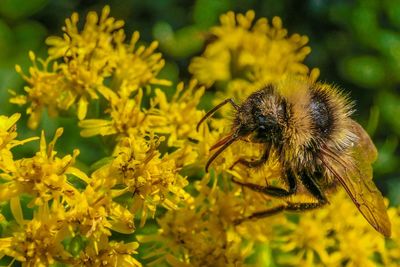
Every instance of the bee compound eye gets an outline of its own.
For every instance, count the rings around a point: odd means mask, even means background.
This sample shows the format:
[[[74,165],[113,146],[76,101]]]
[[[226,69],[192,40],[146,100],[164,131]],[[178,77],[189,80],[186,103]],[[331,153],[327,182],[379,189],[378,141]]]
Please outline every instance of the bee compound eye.
[[[266,117],[262,115],[258,115],[257,120],[258,118],[258,123],[261,125],[265,125],[267,121]]]

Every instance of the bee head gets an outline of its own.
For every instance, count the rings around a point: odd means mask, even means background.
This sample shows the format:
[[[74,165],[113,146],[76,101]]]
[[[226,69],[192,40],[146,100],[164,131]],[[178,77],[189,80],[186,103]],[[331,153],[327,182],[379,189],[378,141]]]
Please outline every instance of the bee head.
[[[276,93],[275,88],[271,85],[268,86],[250,95],[242,105],[238,106],[231,99],[227,99],[215,107],[204,116],[197,125],[197,129],[199,129],[199,125],[207,118],[213,114],[217,110],[225,104],[230,102],[237,110],[233,123],[232,130],[230,134],[220,140],[209,149],[211,150],[218,149],[209,159],[205,167],[207,172],[209,167],[215,158],[234,142],[242,138],[249,137],[253,142],[262,143],[267,143],[280,146],[283,142],[283,133],[287,124],[287,119],[286,102],[280,95]]]
[[[245,136],[250,135],[253,142],[278,144],[282,143],[284,127],[285,127],[287,118],[286,113],[286,103],[282,98],[275,94],[274,94],[267,90],[262,90],[250,96],[238,112],[235,119],[234,125],[236,125],[237,131],[239,136]]]

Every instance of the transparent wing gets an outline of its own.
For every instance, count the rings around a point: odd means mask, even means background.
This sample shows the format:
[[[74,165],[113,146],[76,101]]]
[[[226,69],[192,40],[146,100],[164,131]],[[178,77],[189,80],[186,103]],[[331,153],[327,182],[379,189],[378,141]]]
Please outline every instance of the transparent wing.
[[[322,160],[327,169],[331,171],[345,189],[352,200],[362,214],[371,225],[379,232],[388,238],[391,234],[391,225],[386,210],[383,197],[381,193],[372,180],[372,168],[371,164],[377,159],[377,151],[369,136],[361,126],[356,122],[352,120],[352,125],[353,131],[359,138],[346,158],[340,157],[331,153],[323,153]]]

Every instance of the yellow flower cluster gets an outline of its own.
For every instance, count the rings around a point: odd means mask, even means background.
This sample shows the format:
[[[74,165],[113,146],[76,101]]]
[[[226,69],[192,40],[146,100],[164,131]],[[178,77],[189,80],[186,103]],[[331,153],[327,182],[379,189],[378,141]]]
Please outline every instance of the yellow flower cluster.
[[[111,83],[114,88],[119,88],[123,83],[129,84],[121,87],[130,92],[151,84],[169,84],[169,82],[155,77],[164,65],[164,61],[159,53],[153,53],[157,46],[157,42],[153,42],[150,47],[136,46],[139,36],[138,32],[133,33],[129,44],[125,43],[126,36],[122,28],[125,22],[109,17],[110,8],[105,6],[100,17],[94,12],[89,12],[86,19],[86,24],[81,32],[78,28],[79,17],[77,13],[72,14],[71,19],[67,19],[63,37],[49,37],[46,42],[50,47],[48,51],[49,57],[45,60],[37,59],[33,52],[28,53],[33,65],[29,70],[29,76],[23,73],[21,67],[17,65],[16,69],[28,84],[25,88],[26,95],[18,95],[11,99],[12,103],[23,105],[30,104],[26,112],[30,115],[29,124],[30,128],[37,128],[44,107],[54,117],[61,111],[66,111],[73,107],[76,111],[78,118],[83,119],[87,116],[88,103],[99,98],[99,92],[107,89],[105,79],[111,79]]]
[[[90,171],[80,169],[76,163],[80,150],[58,156],[55,150],[56,141],[62,136],[62,128],[57,130],[53,139],[48,144],[43,131],[40,137],[17,141],[16,123],[21,115],[0,116],[0,200],[5,203],[2,207],[0,245],[3,259],[8,257],[10,266],[16,261],[25,266],[45,266],[61,264],[73,266],[140,266],[144,263],[155,266],[278,266],[397,266],[400,262],[400,209],[392,207],[388,209],[393,226],[393,238],[386,240],[370,227],[342,190],[330,198],[332,203],[323,209],[298,215],[279,214],[254,221],[248,220],[238,224],[239,219],[275,206],[281,201],[239,186],[232,179],[248,181],[262,185],[281,183],[279,162],[273,153],[261,168],[232,167],[239,157],[258,159],[263,152],[262,145],[241,140],[233,144],[213,162],[211,173],[204,173],[204,167],[218,140],[231,134],[229,116],[211,119],[195,129],[205,112],[198,108],[207,87],[215,85],[218,90],[213,102],[232,97],[242,99],[265,83],[277,81],[288,75],[314,80],[318,77],[318,70],[309,71],[302,61],[310,51],[307,37],[296,34],[289,36],[276,16],[270,25],[264,17],[254,22],[255,13],[237,14],[230,12],[221,16],[221,24],[210,29],[210,38],[203,55],[194,58],[189,67],[194,79],[174,86],[168,81],[157,77],[164,64],[161,54],[156,52],[157,42],[138,46],[139,33],[135,31],[127,42],[122,22],[109,16],[110,10],[107,5],[99,15],[90,11],[81,30],[78,26],[79,19],[76,13],[66,20],[63,37],[48,37],[48,59],[37,59],[33,52],[28,53],[33,64],[26,75],[19,66],[15,67],[26,82],[25,93],[13,96],[10,102],[27,106],[28,124],[32,129],[39,126],[41,115],[45,110],[52,116],[65,115],[67,111],[77,113],[82,138],[98,136],[111,144],[110,154],[91,165]],[[16,159],[11,148],[40,138],[38,152],[31,157]],[[95,117],[88,110],[94,101],[103,113]],[[310,201],[310,196],[305,192],[293,197],[292,201]]]
[[[58,262],[62,262],[76,265],[89,263],[98,264],[102,261],[102,256],[112,263],[125,262],[132,266],[137,266],[141,264],[129,256],[137,251],[138,242],[131,242],[125,244],[107,240],[111,235],[111,230],[118,231],[129,229],[133,232],[133,215],[122,206],[114,202],[110,192],[101,191],[101,187],[96,185],[94,180],[78,169],[73,166],[79,151],[75,150],[72,155],[67,155],[61,158],[57,157],[54,148],[57,140],[62,134],[62,128],[58,129],[53,140],[48,145],[43,132],[40,141],[40,149],[33,157],[15,160],[10,150],[13,146],[38,138],[32,138],[22,141],[13,140],[16,136],[15,127],[19,114],[15,114],[9,118],[1,117],[2,139],[4,146],[2,150],[0,177],[2,181],[0,188],[2,202],[8,202],[12,213],[11,217],[4,216],[3,221],[5,228],[0,243],[3,254],[23,263],[27,266],[47,266]],[[32,218],[25,218],[23,210],[27,208],[34,209]],[[86,184],[86,189],[79,188],[72,177],[76,178]]]
[[[9,118],[1,116],[1,172],[0,197],[3,202],[9,202],[12,216],[3,219],[11,222],[15,220],[16,226],[9,229],[0,241],[5,255],[28,266],[47,266],[56,262],[81,266],[140,266],[139,262],[133,257],[139,244],[127,237],[136,231],[136,218],[142,227],[148,218],[154,218],[159,207],[166,209],[177,209],[184,202],[191,203],[192,197],[183,189],[189,183],[180,170],[194,162],[198,154],[194,148],[186,145],[196,138],[195,123],[203,115],[196,107],[204,91],[194,80],[187,87],[182,83],[178,85],[175,96],[169,101],[161,89],[152,87],[160,85],[166,87],[171,86],[171,82],[156,77],[165,63],[160,54],[155,52],[157,42],[151,43],[149,47],[137,46],[139,34],[134,32],[129,43],[125,43],[125,34],[122,28],[124,23],[109,16],[110,8],[106,6],[99,17],[94,11],[88,14],[83,30],[78,30],[78,16],[75,12],[66,22],[64,37],[51,37],[47,39],[49,57],[45,60],[37,59],[32,51],[29,55],[33,64],[26,76],[18,65],[17,70],[28,84],[23,95],[15,95],[10,101],[17,104],[28,104],[29,125],[32,129],[39,125],[41,114],[46,108],[50,115],[61,115],[60,111],[75,110],[80,121],[81,135],[87,137],[96,135],[112,137],[112,154],[101,160],[89,174],[74,166],[79,151],[75,150],[72,155],[57,157],[54,147],[57,140],[62,134],[62,128],[58,129],[53,140],[47,145],[43,131],[40,140],[40,150],[32,157],[15,160],[10,148],[38,138],[17,141],[15,123],[21,115],[15,114]],[[106,103],[101,117],[86,119],[88,104],[98,99]],[[117,231],[132,241],[115,241],[114,236]],[[25,209],[34,209],[32,219],[23,216]],[[142,103],[144,96],[150,104],[148,108]],[[171,149],[161,151],[160,146]],[[192,119],[183,115],[188,113]]]
[[[399,262],[398,256],[393,257],[389,256],[399,249],[390,246],[390,242],[399,242],[394,235],[391,240],[386,240],[367,223],[347,195],[344,190],[341,190],[331,197],[331,204],[325,208],[317,211],[302,214],[298,222],[288,221],[288,223],[280,227],[280,233],[274,236],[271,241],[271,245],[278,256],[277,261],[280,265],[303,266],[352,266],[396,266]],[[391,216],[391,221],[394,225],[399,223],[399,217]],[[389,208],[389,213],[395,212],[396,208]]]
[[[189,71],[200,81],[209,86],[215,83],[225,91],[217,95],[216,102],[219,102],[228,95],[238,99],[242,99],[255,90],[254,84],[266,84],[278,81],[287,74],[304,76],[308,74],[308,68],[302,61],[312,50],[307,46],[308,38],[295,33],[289,37],[286,30],[282,26],[282,20],[278,17],[273,17],[271,26],[265,18],[261,18],[254,22],[255,12],[251,10],[243,14],[235,14],[231,12],[220,16],[221,25],[210,28],[210,41],[201,57],[194,57],[189,67]],[[312,74],[315,80],[318,76],[318,69]]]
[[[196,184],[198,194],[193,203],[179,210],[170,210],[159,222],[161,229],[152,236],[142,237],[141,241],[155,244],[164,243],[164,249],[155,250],[153,256],[164,254],[165,261],[174,266],[370,266],[395,266],[399,264],[398,251],[400,241],[395,233],[391,239],[386,239],[372,228],[365,220],[343,190],[329,196],[331,204],[318,210],[301,214],[281,214],[253,221],[245,221],[236,225],[237,219],[278,206],[281,201],[236,185],[231,179],[246,181],[261,185],[280,185],[280,164],[273,153],[261,168],[247,168],[241,165],[234,165],[238,158],[260,158],[264,149],[261,145],[239,140],[228,147],[213,163],[212,176],[205,175],[201,181]],[[271,27],[264,18],[253,23],[255,13],[251,10],[245,14],[235,14],[231,12],[221,16],[221,25],[211,29],[212,40],[206,47],[203,55],[193,59],[189,68],[195,78],[209,86],[213,85],[217,90],[216,105],[226,98],[243,99],[266,83],[277,81],[287,76],[298,76],[315,81],[320,73],[317,69],[310,72],[302,62],[311,49],[304,46],[307,42],[307,37],[297,35],[287,36],[287,31],[283,29],[279,18],[274,18]],[[200,130],[205,149],[199,160],[200,165],[204,166],[203,156],[207,159],[210,155],[207,149],[230,133],[231,122],[225,108],[222,119],[211,118],[209,125],[201,125]],[[295,202],[312,202],[312,196],[299,188],[300,193],[287,200]],[[398,209],[388,208],[393,227],[399,223]]]

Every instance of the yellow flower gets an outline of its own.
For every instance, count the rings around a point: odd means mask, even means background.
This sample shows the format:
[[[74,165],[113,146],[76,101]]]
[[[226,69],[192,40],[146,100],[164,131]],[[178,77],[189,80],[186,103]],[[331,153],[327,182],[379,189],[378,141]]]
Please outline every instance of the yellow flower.
[[[37,128],[44,108],[46,108],[51,116],[54,116],[58,114],[58,100],[62,94],[62,89],[64,86],[64,82],[62,76],[56,73],[57,65],[53,65],[52,70],[49,70],[49,60],[44,61],[40,59],[38,60],[41,66],[38,66],[36,56],[31,50],[29,56],[33,66],[29,68],[29,76],[24,74],[20,66],[16,65],[16,71],[21,75],[28,85],[24,89],[27,95],[17,95],[10,99],[10,102],[15,104],[22,105],[30,103],[30,107],[27,108],[27,113],[29,116],[28,126],[33,129]]]
[[[114,38],[119,39],[124,25],[124,21],[115,19],[109,16],[110,12],[110,6],[105,6],[102,11],[100,17],[96,13],[92,11],[87,14],[86,22],[81,32],[78,27],[79,17],[78,13],[74,12],[70,18],[66,19],[63,29],[65,33],[62,37],[52,36],[47,38],[46,42],[50,47],[48,51],[50,58],[55,59],[66,57],[75,57],[90,58],[93,56],[98,60],[103,59],[104,61],[100,68],[102,68],[107,65],[106,63],[107,53],[114,52]],[[107,68],[113,68],[113,63],[112,65]],[[96,68],[98,66],[92,66]]]
[[[142,46],[136,47],[139,36],[139,32],[134,32],[129,44],[124,43],[126,37],[122,28],[125,22],[109,17],[110,10],[109,6],[104,6],[100,17],[94,12],[88,12],[84,29],[80,32],[77,25],[79,20],[78,14],[74,13],[66,22],[65,33],[63,37],[49,37],[46,43],[50,45],[49,52],[49,58],[54,59],[63,58],[65,62],[60,64],[60,69],[63,76],[69,81],[70,85],[66,90],[64,103],[78,102],[78,118],[83,120],[86,116],[86,107],[88,103],[88,98],[98,99],[97,91],[107,87],[104,81],[106,77],[111,77],[111,88],[117,91],[124,82],[132,92],[143,86],[153,84],[170,85],[169,81],[155,78],[165,64],[160,53],[153,53],[157,47],[157,42],[151,43],[149,47]],[[129,93],[123,95],[129,97]]]
[[[210,28],[211,41],[206,47],[202,56],[193,58],[188,70],[202,83],[209,87],[215,83],[216,96],[212,101],[215,105],[230,97],[239,101],[244,100],[248,95],[270,83],[278,82],[287,75],[294,76],[308,77],[314,81],[319,75],[319,69],[313,69],[309,74],[309,68],[301,62],[311,51],[310,47],[306,46],[309,37],[294,34],[288,37],[287,30],[282,27],[282,20],[278,17],[274,17],[270,25],[266,18],[261,18],[254,22],[255,12],[251,10],[242,15],[231,12],[221,15],[220,19],[221,25]]]
[[[16,123],[20,117],[20,113],[16,113],[9,117],[1,115],[0,118],[0,169],[4,171],[8,169],[13,163],[13,156],[10,150],[14,147],[37,139],[36,137],[29,138],[24,140],[14,140],[17,136],[16,128]]]
[[[76,195],[68,208],[68,212],[65,216],[70,225],[71,225],[72,233],[79,233],[92,241],[91,245],[95,247],[99,246],[104,235],[105,236],[111,236],[111,230],[112,230],[125,234],[130,234],[135,231],[134,220],[134,215],[121,205],[114,201],[111,190],[103,187],[102,183],[99,181],[93,181],[92,185],[88,185],[84,191]]]
[[[40,206],[33,216],[32,220],[24,220],[22,216],[22,212],[18,199],[12,205],[12,210],[19,226],[12,232],[12,236],[0,238],[0,244],[2,244],[2,253],[9,256],[22,263],[22,266],[48,266],[57,262],[65,262],[71,257],[64,249],[61,242],[64,236],[63,232],[66,230],[61,211],[59,206],[54,204],[50,210],[47,204]]]
[[[130,205],[130,209],[133,214],[141,210],[141,224],[143,226],[148,216],[154,217],[157,206],[161,205],[169,209],[176,209],[179,203],[190,198],[188,194],[183,189],[187,184],[186,179],[180,175],[175,162],[175,153],[162,155],[158,150],[160,143],[164,139],[159,139],[152,135],[142,137],[138,136],[134,137],[132,136],[121,139],[116,148],[114,154],[114,159],[109,163],[94,172],[92,176],[94,180],[103,181],[104,187],[111,188],[120,188],[111,190],[114,197],[126,195],[130,196],[132,204]]]
[[[23,266],[69,265],[74,266],[141,266],[135,255],[139,253],[137,239],[146,245],[140,258],[155,265],[188,266],[373,266],[397,266],[400,262],[400,222],[399,208],[389,208],[389,215],[393,224],[393,238],[386,240],[367,223],[343,190],[329,198],[331,204],[321,209],[299,214],[281,213],[270,217],[246,220],[252,214],[270,209],[286,202],[309,202],[311,196],[302,184],[298,184],[296,195],[281,199],[273,198],[239,185],[231,180],[284,187],[279,156],[272,151],[267,162],[259,168],[248,168],[236,162],[240,159],[259,159],[266,147],[246,140],[237,140],[214,160],[209,174],[204,174],[204,166],[219,145],[231,136],[232,108],[221,109],[222,118],[213,117],[196,129],[197,124],[206,113],[198,108],[206,89],[198,83],[217,88],[215,102],[232,97],[240,100],[269,83],[274,83],[288,76],[298,76],[302,79],[317,80],[319,69],[310,71],[302,62],[310,51],[307,37],[296,34],[289,36],[276,16],[270,23],[264,18],[256,20],[254,10],[239,15],[229,12],[220,17],[221,24],[210,30],[210,40],[202,56],[194,58],[189,67],[193,77],[187,85],[179,83],[170,94],[162,89],[171,86],[170,81],[157,78],[165,63],[161,54],[156,52],[158,42],[152,42],[147,46],[139,45],[139,32],[134,32],[128,41],[123,28],[124,22],[110,17],[110,8],[106,5],[100,14],[89,12],[80,30],[77,12],[67,19],[63,37],[50,37],[46,40],[49,47],[47,60],[37,59],[33,52],[28,53],[32,63],[27,75],[15,67],[27,84],[24,95],[14,95],[10,102],[28,106],[29,127],[36,128],[45,109],[53,116],[67,110],[75,109],[83,137],[99,135],[109,136],[113,143],[112,154],[92,166],[93,172],[88,175],[74,166],[79,150],[59,158],[53,148],[63,129],[57,130],[54,138],[48,145],[42,132],[39,151],[33,157],[14,159],[11,149],[33,139],[17,141],[16,124],[20,114],[0,117],[0,199],[11,212],[0,214],[1,229],[0,246],[2,253]],[[104,105],[104,114],[96,118],[86,119],[89,104],[100,97],[99,106]],[[150,226],[141,230],[145,233],[158,223],[157,233],[137,236],[136,225],[144,226],[148,218],[152,218]],[[29,208],[35,209],[32,220],[23,216]],[[21,207],[20,198],[25,201],[25,195],[30,203]],[[75,183],[71,176],[78,178],[82,184]]]
[[[124,243],[122,242],[110,241],[105,238],[99,241],[99,246],[96,250],[92,248],[88,249],[81,253],[79,259],[76,263],[76,266],[116,266],[139,267],[143,265],[134,258],[133,259],[133,255],[138,253],[136,250],[139,245],[137,242]]]
[[[103,90],[103,94],[109,102],[110,106],[105,112],[110,114],[110,120],[102,119],[87,119],[79,122],[79,126],[83,128],[80,134],[84,137],[88,137],[96,135],[101,135],[103,136],[117,134],[117,138],[125,136],[134,136],[145,132],[149,127],[149,121],[146,112],[142,110],[142,105],[143,91],[139,89],[133,99],[121,96],[114,92],[109,90]]]
[[[136,47],[140,34],[135,30],[128,45],[124,43],[126,37],[122,28],[124,25],[124,21],[109,17],[110,11],[110,6],[105,6],[102,11],[100,17],[94,12],[89,12],[86,18],[86,23],[81,32],[78,28],[79,17],[77,13],[73,13],[70,19],[66,19],[66,25],[63,29],[65,33],[63,37],[54,36],[47,38],[46,42],[50,47],[48,51],[51,59],[65,58],[65,76],[69,73],[73,75],[74,71],[68,64],[72,64],[78,66],[78,64],[85,64],[89,74],[97,73],[99,78],[113,76],[112,87],[117,88],[123,81],[132,86],[140,87],[151,84],[170,85],[169,81],[155,78],[156,76],[163,67],[165,63],[160,53],[153,53],[159,44],[156,41],[152,42],[149,47],[142,46]],[[90,84],[90,80],[83,80],[87,77],[83,71],[82,74],[76,76],[82,78],[82,85],[86,84]]]
[[[139,37],[139,32],[135,31],[132,36],[130,43],[126,45],[121,42],[119,43],[116,49],[118,54],[118,60],[113,79],[112,88],[118,88],[122,83],[126,83],[133,89],[151,85],[159,85],[170,86],[171,82],[167,80],[157,78],[158,74],[165,64],[165,62],[160,53],[155,53],[155,51],[158,46],[158,41],[153,41],[148,47],[142,46],[136,47]]]
[[[278,253],[278,263],[285,265],[295,266],[306,263],[310,266],[320,265],[327,266],[339,266],[346,262],[346,266],[376,266],[376,261],[375,256],[379,255],[383,261],[386,257],[385,248],[385,238],[378,233],[366,222],[349,197],[345,194],[344,190],[340,190],[331,197],[331,203],[323,208],[298,215],[298,222],[294,221],[281,225],[281,234],[275,235],[272,241]]]
[[[20,117],[20,113],[16,113],[9,117],[1,115],[0,118],[0,148],[1,150],[7,148],[8,150],[20,142],[15,140],[14,140],[17,136],[16,127],[16,123],[19,119]]]
[[[158,233],[153,235],[139,237],[139,241],[146,243],[157,242],[157,244],[162,243],[164,246],[154,251],[148,251],[147,257],[157,257],[156,261],[165,261],[174,266],[245,266],[244,261],[251,253],[252,244],[245,244],[244,240],[236,233],[232,225],[232,219],[239,213],[231,200],[236,197],[232,194],[226,193],[214,183],[212,187],[208,187],[209,177],[208,175],[197,186],[199,193],[193,203],[189,203],[180,209],[168,211],[164,217],[159,221],[160,229]]]
[[[187,143],[189,139],[199,140],[200,135],[196,130],[196,125],[203,115],[201,111],[197,109],[200,99],[204,93],[204,88],[197,85],[197,81],[192,80],[186,89],[183,83],[179,83],[175,92],[175,93],[169,102],[165,93],[159,89],[155,89],[155,97],[151,99],[151,106],[153,107],[150,111],[151,129],[160,134],[168,134],[168,146],[173,147],[182,147]]]
[[[66,32],[62,37],[52,36],[47,39],[49,57],[45,60],[39,60],[42,66],[38,66],[34,53],[30,51],[30,57],[33,65],[29,70],[29,76],[24,74],[19,66],[15,67],[29,85],[25,89],[27,95],[16,95],[9,101],[21,105],[30,104],[26,112],[30,115],[29,128],[37,128],[42,112],[46,107],[51,116],[56,116],[58,112],[68,110],[72,107],[76,108],[77,117],[81,120],[86,117],[89,102],[99,98],[99,91],[118,91],[121,96],[126,97],[139,88],[155,84],[160,85],[170,85],[170,82],[156,77],[164,65],[164,61],[159,53],[154,52],[158,44],[154,42],[148,47],[143,46],[135,47],[139,37],[139,32],[134,32],[129,44],[125,44],[125,34],[122,28],[125,22],[109,17],[110,9],[107,5],[99,16],[94,12],[89,12],[83,30],[78,29],[79,18],[77,13],[73,13],[70,19],[66,19],[66,26],[62,29]],[[48,66],[52,66],[52,70],[48,70]]]
[[[46,41],[50,47],[48,51],[50,60],[62,58],[63,62],[58,65],[57,72],[62,76],[65,81],[64,87],[62,87],[63,93],[58,99],[60,108],[67,110],[72,104],[77,103],[77,114],[79,119],[84,119],[86,115],[89,99],[98,99],[97,89],[103,86],[104,79],[111,76],[117,63],[118,57],[114,47],[116,42],[119,42],[124,34],[122,28],[125,22],[109,17],[110,10],[107,5],[102,11],[100,17],[94,12],[89,12],[83,30],[79,32],[78,25],[79,17],[77,13],[73,13],[70,19],[66,19],[66,26],[62,29],[66,32],[63,37],[51,36]],[[53,90],[61,90],[58,88],[53,88]]]
[[[386,248],[386,252],[387,257],[385,259],[385,264],[387,264],[387,266],[398,266],[400,263],[400,206],[396,206],[398,207],[390,207],[388,210],[389,217],[391,221],[392,225],[392,235],[390,240],[388,240]]]
[[[181,147],[190,139],[199,139],[199,134],[196,130],[196,125],[202,116],[202,112],[196,108],[204,92],[204,88],[199,88],[196,81],[191,81],[187,89],[182,82],[179,84],[175,93],[170,102],[168,101],[165,93],[159,89],[155,89],[155,95],[150,100],[150,108],[146,111],[142,106],[143,90],[140,89],[135,93],[133,98],[129,98],[131,92],[129,84],[124,81],[118,93],[112,91],[105,88],[101,90],[102,95],[108,100],[111,107],[104,112],[110,114],[110,119],[85,119],[78,124],[82,128],[81,135],[85,137],[96,135],[110,135],[117,134],[117,138],[123,136],[133,136],[142,134],[151,130],[158,134],[168,134],[168,146]]]
[[[54,138],[47,146],[43,131],[40,141],[40,150],[31,158],[25,158],[18,160],[9,162],[10,164],[4,167],[0,177],[7,182],[0,184],[0,197],[1,201],[6,201],[13,197],[23,193],[27,193],[33,197],[31,205],[42,205],[53,198],[63,197],[70,200],[78,190],[67,181],[67,175],[71,174],[88,183],[89,180],[84,173],[73,167],[74,162],[79,153],[76,149],[72,155],[67,155],[62,158],[56,157],[56,153],[54,147],[57,140],[62,134],[62,128],[58,128]]]
[[[55,198],[50,207],[47,203],[39,207],[30,221],[23,218],[22,211],[18,198],[12,199],[10,203],[12,213],[18,225],[9,236],[0,238],[0,244],[3,254],[7,255],[22,263],[23,266],[48,266],[52,264],[62,263],[77,266],[81,265],[100,266],[105,263],[115,266],[142,266],[139,262],[132,257],[138,247],[138,242],[129,242],[125,243],[107,240],[111,234],[110,230],[120,230],[113,228],[113,220],[120,215],[121,208],[109,198],[108,203],[103,192],[93,190],[89,185],[83,193],[77,195],[69,205],[64,205]],[[131,226],[133,221],[133,216],[129,217]]]
[[[286,29],[282,28],[282,20],[276,16],[272,20],[271,26],[266,19],[262,18],[253,23],[255,16],[255,12],[251,10],[243,14],[236,14],[229,12],[220,17],[221,25],[211,28],[210,33],[212,37],[211,43],[207,45],[203,55],[193,59],[189,67],[189,71],[201,82],[209,86],[216,82],[226,82],[231,83],[237,80],[242,80],[248,82],[261,81],[265,83],[279,80],[286,73],[290,73],[304,75],[308,74],[308,69],[302,62],[311,51],[309,47],[305,46],[308,41],[308,37],[297,34],[288,37]]]

